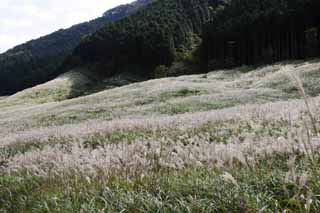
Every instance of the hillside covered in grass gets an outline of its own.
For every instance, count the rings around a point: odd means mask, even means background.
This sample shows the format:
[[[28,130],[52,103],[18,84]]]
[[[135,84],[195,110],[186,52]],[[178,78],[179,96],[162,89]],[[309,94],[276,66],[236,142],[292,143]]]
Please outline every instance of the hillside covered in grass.
[[[18,212],[73,212],[122,211],[129,212],[180,211],[203,212],[266,212],[287,211],[316,212],[320,209],[319,202],[320,144],[319,140],[320,70],[319,60],[285,62],[261,67],[242,67],[230,70],[220,70],[204,74],[154,80],[108,89],[89,95],[67,100],[52,98],[56,91],[60,91],[59,97],[69,96],[68,87],[82,86],[86,78],[72,73],[32,89],[42,96],[31,96],[28,90],[0,100],[0,211]],[[30,100],[24,104],[18,101],[26,99]]]
[[[33,51],[42,49],[40,40],[30,42],[20,51],[18,47],[0,56],[0,82],[3,88],[17,89],[33,85],[13,95],[0,97],[0,212],[320,212],[320,59],[320,21],[318,12],[319,4],[317,0],[154,0],[141,0],[132,4],[119,7],[106,13],[104,17],[124,18],[102,26],[95,32],[77,40],[78,44],[67,50],[59,47],[65,42],[52,43],[54,48],[49,48],[36,59]],[[79,25],[66,31],[58,31],[57,36],[70,30],[86,25]],[[10,67],[9,71],[2,72],[2,65]],[[58,74],[49,81],[45,82],[51,74]],[[52,55],[45,54],[52,51]]]

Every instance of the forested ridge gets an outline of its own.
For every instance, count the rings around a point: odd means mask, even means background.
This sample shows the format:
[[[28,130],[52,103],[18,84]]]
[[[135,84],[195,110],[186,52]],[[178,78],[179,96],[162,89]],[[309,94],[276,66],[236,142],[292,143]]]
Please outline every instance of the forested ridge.
[[[315,0],[233,0],[229,1],[219,0],[165,0],[156,2],[134,15],[117,22],[108,25],[94,34],[82,40],[67,64],[73,66],[89,66],[91,70],[108,75],[123,71],[140,72],[147,76],[152,77],[157,76],[155,69],[160,66],[162,71],[171,66],[175,61],[183,59],[191,51],[197,52],[198,62],[210,70],[220,68],[229,68],[234,66],[264,64],[289,59],[303,59],[320,55],[319,1]],[[193,42],[198,39],[202,41],[202,45],[195,51]],[[204,73],[207,69],[202,69]]]
[[[74,54],[69,63],[73,66],[91,64],[94,71],[99,72],[108,76],[121,71],[141,72],[145,75],[152,77],[154,69],[160,65],[169,66],[182,55],[192,49],[195,40],[201,35],[203,26],[209,19],[210,14],[209,10],[210,6],[214,6],[220,1],[196,0],[164,0],[157,1],[133,15],[119,21],[106,26],[92,35],[85,38],[75,50]]]
[[[122,5],[108,11],[101,17],[94,20],[73,26],[71,28],[59,30],[53,33],[35,40],[30,41],[24,44],[18,46],[0,55],[0,94],[3,95],[12,93],[47,81],[62,73],[57,70],[68,55],[72,53],[73,49],[78,45],[83,36],[92,33],[101,28],[107,23],[118,20],[125,16],[132,14],[141,7],[149,4],[153,0],[139,0],[130,4]]]

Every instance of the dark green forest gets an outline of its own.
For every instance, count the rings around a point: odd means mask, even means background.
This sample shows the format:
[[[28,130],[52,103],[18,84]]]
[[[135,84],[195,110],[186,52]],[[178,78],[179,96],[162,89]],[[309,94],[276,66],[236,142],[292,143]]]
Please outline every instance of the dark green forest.
[[[101,17],[94,20],[73,26],[68,29],[61,29],[51,34],[18,46],[0,55],[0,95],[4,95],[11,94],[17,91],[43,83],[54,78],[61,73],[60,67],[67,56],[71,54],[75,47],[79,44],[82,37],[98,30],[110,22],[118,20],[137,11],[140,8],[152,2],[152,0],[139,0],[131,4],[122,5],[108,11]]]
[[[219,68],[229,68],[244,65],[254,65],[270,63],[291,59],[303,59],[320,55],[319,40],[319,0],[233,0],[229,1],[217,0],[164,0],[158,1],[141,11],[118,22],[108,25],[94,34],[85,38],[77,48],[68,62],[69,66],[90,66],[90,69],[108,76],[121,71],[140,72],[149,77],[158,76],[154,71],[160,66],[170,67],[174,61],[180,60],[192,50],[198,58],[203,72]],[[195,51],[193,42],[195,37],[201,37],[202,43]]]
[[[304,59],[310,57],[315,57],[320,55],[319,40],[320,33],[319,8],[319,0],[233,0],[218,10],[214,11],[211,21],[207,24],[203,38],[203,43],[204,57],[208,62],[209,69],[234,67],[232,66],[250,65],[270,63],[290,59]]]
[[[73,66],[90,64],[93,70],[102,74],[109,76],[115,73],[124,71],[139,72],[152,78],[155,67],[161,65],[170,66],[172,62],[180,58],[185,53],[191,50],[195,39],[201,35],[204,24],[209,20],[209,7],[210,1],[206,0],[161,0],[154,3],[133,15],[114,23],[108,25],[92,35],[85,38],[76,49],[72,58],[69,59],[69,65]]]

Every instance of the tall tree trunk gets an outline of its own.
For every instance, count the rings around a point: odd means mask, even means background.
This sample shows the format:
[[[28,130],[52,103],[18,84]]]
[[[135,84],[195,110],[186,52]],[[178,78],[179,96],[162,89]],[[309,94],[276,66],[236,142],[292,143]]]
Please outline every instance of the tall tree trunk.
[[[293,36],[294,36],[293,18],[291,16],[290,20],[288,32],[288,57],[290,58],[294,58],[293,48],[294,42],[293,44],[294,40]]]
[[[248,30],[246,30],[245,35],[245,39],[246,43],[245,52],[246,60],[245,64],[248,65],[250,64],[250,42],[251,42],[249,38],[249,34]]]
[[[241,33],[240,38],[239,38],[241,42],[241,48],[240,53],[241,61],[241,65],[245,65],[246,63],[246,42],[245,33],[243,33],[245,32]]]
[[[317,36],[318,50],[318,54],[320,57],[320,17],[318,17],[317,20]]]

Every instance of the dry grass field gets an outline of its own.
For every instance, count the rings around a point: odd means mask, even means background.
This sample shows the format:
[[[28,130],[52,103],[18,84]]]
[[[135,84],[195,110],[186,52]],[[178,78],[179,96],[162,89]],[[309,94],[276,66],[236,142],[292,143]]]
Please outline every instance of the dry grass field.
[[[320,60],[289,62],[254,68],[246,67],[230,70],[222,70],[203,74],[153,80],[100,91],[90,95],[74,98],[69,94],[87,89],[91,81],[83,74],[72,72],[50,82],[21,92],[13,96],[0,99],[0,212],[168,212],[317,212],[320,208],[320,121]]]

